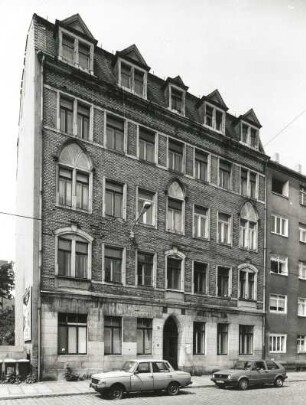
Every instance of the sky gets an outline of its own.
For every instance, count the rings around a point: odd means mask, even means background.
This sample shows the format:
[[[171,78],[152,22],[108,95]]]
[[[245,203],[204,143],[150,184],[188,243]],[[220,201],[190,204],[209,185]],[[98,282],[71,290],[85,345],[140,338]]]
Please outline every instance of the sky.
[[[16,198],[15,188],[20,84],[23,64],[26,35],[34,12],[54,23],[55,19],[62,20],[78,12],[101,46],[109,52],[119,51],[135,43],[154,74],[162,78],[173,77],[180,75],[192,94],[201,97],[218,88],[231,114],[238,116],[253,108],[262,126],[260,134],[266,153],[273,158],[279,153],[281,163],[293,169],[302,164],[302,173],[306,174],[306,84],[306,0],[81,0],[0,0],[0,45],[2,52],[0,67],[1,115],[0,150],[0,184],[1,188],[0,209],[0,259],[15,260],[15,216],[6,214],[30,215],[26,212],[16,212],[15,202]]]

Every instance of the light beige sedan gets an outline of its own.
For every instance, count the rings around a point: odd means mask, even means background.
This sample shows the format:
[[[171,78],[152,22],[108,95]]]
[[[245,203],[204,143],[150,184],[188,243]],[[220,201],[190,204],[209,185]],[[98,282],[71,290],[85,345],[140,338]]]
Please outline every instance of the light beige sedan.
[[[90,386],[98,392],[102,394],[108,394],[110,399],[121,399],[124,393],[148,391],[160,391],[164,390],[170,395],[178,395],[180,387],[185,387],[191,384],[191,377],[190,373],[185,372],[178,370],[174,370],[167,360],[152,360],[142,359],[138,360],[126,361],[121,370],[115,371],[105,372],[93,375],[91,379]]]

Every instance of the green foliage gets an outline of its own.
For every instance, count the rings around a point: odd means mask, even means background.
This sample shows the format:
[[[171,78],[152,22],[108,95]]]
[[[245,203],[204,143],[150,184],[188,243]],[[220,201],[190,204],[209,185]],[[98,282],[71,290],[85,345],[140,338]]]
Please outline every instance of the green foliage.
[[[2,311],[0,309],[0,345],[14,345],[14,339],[15,321],[15,317],[14,308],[7,308]]]
[[[10,263],[6,263],[1,265],[0,268],[0,298],[6,298],[10,299],[12,298],[12,294],[11,293],[13,289],[15,284],[14,279],[15,279],[14,275],[13,264],[11,261]],[[1,301],[0,300],[0,305],[2,305]]]

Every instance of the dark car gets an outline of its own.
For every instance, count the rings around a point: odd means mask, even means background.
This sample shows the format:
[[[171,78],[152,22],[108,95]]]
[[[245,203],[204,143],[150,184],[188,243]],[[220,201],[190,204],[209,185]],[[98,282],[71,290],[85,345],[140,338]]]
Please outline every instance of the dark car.
[[[284,381],[287,377],[285,368],[280,363],[270,360],[254,360],[252,361],[238,361],[233,368],[221,370],[214,372],[211,379],[218,387],[223,388],[228,387],[226,386],[238,387],[243,390],[245,390],[250,386],[269,384],[273,384],[277,387],[282,387]]]

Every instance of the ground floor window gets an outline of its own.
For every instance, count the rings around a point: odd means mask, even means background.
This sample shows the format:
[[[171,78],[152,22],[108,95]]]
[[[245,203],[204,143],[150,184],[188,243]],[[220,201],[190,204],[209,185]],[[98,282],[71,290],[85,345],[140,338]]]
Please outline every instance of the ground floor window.
[[[81,314],[72,314],[58,313],[58,354],[86,354],[87,350],[87,315]]]
[[[193,353],[194,355],[199,354],[205,354],[205,323],[201,322],[194,322],[193,327]]]
[[[253,354],[253,326],[245,325],[239,325],[239,354],[244,355],[249,354]]]
[[[217,354],[220,355],[224,355],[228,354],[228,324],[217,324]]]
[[[122,322],[121,317],[116,317],[106,316],[104,319],[104,354],[121,354],[122,330]]]
[[[297,353],[305,353],[306,351],[306,336],[304,335],[298,335],[297,338]]]
[[[137,321],[137,354],[152,354],[152,319],[142,318],[138,318]]]
[[[270,334],[269,339],[269,351],[273,353],[286,353],[286,335],[278,334]]]

